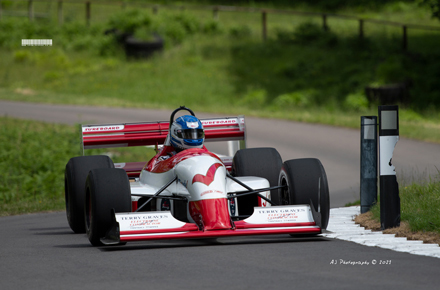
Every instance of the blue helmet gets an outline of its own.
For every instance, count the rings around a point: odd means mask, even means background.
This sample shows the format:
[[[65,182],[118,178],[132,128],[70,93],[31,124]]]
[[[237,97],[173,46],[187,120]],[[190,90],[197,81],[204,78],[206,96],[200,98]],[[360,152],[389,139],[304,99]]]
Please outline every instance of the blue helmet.
[[[204,130],[202,124],[200,120],[194,116],[189,115],[185,115],[176,119],[171,126],[170,131],[170,141],[172,146],[178,151],[186,149],[195,148],[202,148],[204,140]]]

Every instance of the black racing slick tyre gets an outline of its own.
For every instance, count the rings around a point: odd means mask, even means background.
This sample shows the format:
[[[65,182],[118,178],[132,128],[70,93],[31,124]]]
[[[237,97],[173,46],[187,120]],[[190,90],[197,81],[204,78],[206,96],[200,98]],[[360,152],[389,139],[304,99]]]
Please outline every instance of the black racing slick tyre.
[[[113,212],[131,212],[131,194],[129,180],[126,173],[123,169],[107,168],[102,169],[94,169],[89,172],[86,182],[86,194],[84,208],[84,215],[87,235],[90,242],[93,246],[101,246],[104,244],[99,240],[104,237],[111,228],[113,224]]]
[[[276,149],[272,148],[248,148],[237,151],[233,159],[232,170],[232,175],[237,177],[242,176],[252,176],[261,177],[267,179],[271,186],[277,186],[279,174],[282,164],[282,160],[280,155]],[[258,200],[257,195],[249,195],[237,198],[238,210],[240,215],[252,215],[254,207],[258,206]],[[280,200],[278,190],[271,190],[271,199],[276,205],[280,204]]]
[[[285,185],[285,188],[279,190],[282,204],[287,205],[310,204],[311,200],[316,211],[320,210],[321,214],[321,228],[326,229],[328,224],[330,207],[329,190],[326,174],[320,160],[312,158],[304,158],[285,161],[279,175],[279,185]]]
[[[85,189],[85,182],[88,174],[91,169],[100,168],[114,168],[114,165],[112,161],[108,156],[100,155],[94,156],[82,156],[71,158],[66,165],[65,172],[65,200],[67,220],[71,229],[76,233],[85,233],[84,209]]]

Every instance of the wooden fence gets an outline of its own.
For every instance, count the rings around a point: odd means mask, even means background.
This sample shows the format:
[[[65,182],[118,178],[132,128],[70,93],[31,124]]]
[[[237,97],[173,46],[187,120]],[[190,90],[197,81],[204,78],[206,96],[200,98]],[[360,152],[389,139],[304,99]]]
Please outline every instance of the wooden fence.
[[[238,12],[261,13],[262,39],[267,40],[267,34],[268,14],[278,14],[297,15],[319,17],[322,19],[322,28],[327,31],[329,27],[327,21],[329,17],[357,21],[359,26],[358,32],[360,38],[364,38],[364,31],[365,23],[370,23],[382,25],[401,27],[402,35],[402,49],[407,51],[408,45],[408,29],[416,29],[436,31],[440,31],[440,27],[412,24],[408,24],[390,21],[360,18],[356,16],[327,13],[305,12],[290,10],[275,9],[255,8],[232,6],[226,6],[188,5],[186,6],[149,4],[140,2],[111,2],[113,1],[103,2],[94,2],[98,5],[110,5],[119,6],[123,9],[129,6],[147,8],[152,9],[154,15],[158,13],[159,9],[200,10],[208,10],[212,11],[214,19],[218,19],[220,11],[229,12]],[[14,0],[17,2],[28,2],[27,16],[31,21],[38,17],[49,17],[48,15],[34,13],[34,2],[57,2],[57,12],[58,22],[60,25],[64,22],[63,3],[68,3],[73,4],[84,5],[85,10],[85,21],[90,26],[91,17],[92,1],[54,0],[56,1],[46,0]],[[10,16],[25,16],[27,13],[19,12],[15,12],[7,11]],[[0,1],[0,20],[3,15],[3,10]]]

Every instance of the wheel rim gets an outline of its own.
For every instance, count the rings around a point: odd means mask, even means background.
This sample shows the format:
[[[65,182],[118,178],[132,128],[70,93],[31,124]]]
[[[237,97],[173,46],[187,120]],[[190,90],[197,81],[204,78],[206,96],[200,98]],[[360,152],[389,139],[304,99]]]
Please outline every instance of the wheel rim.
[[[289,185],[285,175],[283,173],[281,176],[280,185],[284,187],[280,189],[281,191],[280,197],[281,199],[281,205],[290,205],[289,187]]]

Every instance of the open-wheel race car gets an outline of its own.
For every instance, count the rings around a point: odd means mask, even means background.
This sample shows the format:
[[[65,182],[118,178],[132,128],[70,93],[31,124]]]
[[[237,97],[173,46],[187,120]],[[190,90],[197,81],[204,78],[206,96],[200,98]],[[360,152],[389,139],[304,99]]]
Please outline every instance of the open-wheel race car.
[[[294,159],[283,162],[275,148],[245,148],[246,132],[244,116],[198,120],[190,109],[181,107],[172,112],[169,122],[154,122],[101,125],[82,125],[82,149],[133,146],[155,146],[157,153],[149,162],[115,163],[108,156],[102,155],[72,157],[67,164],[65,172],[65,193],[67,220],[74,233],[86,233],[92,246],[117,245],[137,241],[196,238],[215,238],[237,236],[278,234],[303,235],[318,235],[327,227],[329,216],[329,191],[325,172],[320,160],[312,158]],[[191,143],[191,138],[204,141],[229,141],[230,156],[218,155],[208,150],[204,144],[184,150],[176,150],[174,136],[180,136]],[[174,119],[178,111],[186,111],[191,114]],[[192,115],[198,123],[191,121]]]

